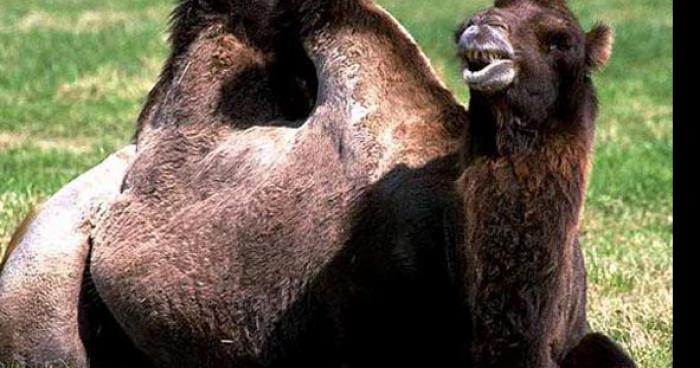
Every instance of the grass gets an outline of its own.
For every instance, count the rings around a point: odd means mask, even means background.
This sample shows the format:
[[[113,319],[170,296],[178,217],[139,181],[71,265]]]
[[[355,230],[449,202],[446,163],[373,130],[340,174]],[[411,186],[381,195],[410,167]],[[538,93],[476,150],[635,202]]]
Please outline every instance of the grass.
[[[600,18],[616,28],[616,42],[611,65],[596,77],[601,105],[595,160],[582,229],[589,279],[589,315],[594,328],[612,335],[631,352],[641,367],[670,367],[672,363],[672,247],[673,243],[672,186],[673,181],[672,4],[666,0],[569,0],[570,4],[586,29]],[[126,0],[118,1],[86,0],[4,0],[0,12],[0,186],[0,244],[6,244],[13,228],[30,208],[127,141],[148,89],[152,86],[168,50],[165,35],[170,0]],[[437,3],[413,0],[380,0],[412,33],[432,61],[439,74],[463,102],[469,97],[460,79],[452,41],[452,32],[465,15],[489,5],[489,1],[442,0]]]

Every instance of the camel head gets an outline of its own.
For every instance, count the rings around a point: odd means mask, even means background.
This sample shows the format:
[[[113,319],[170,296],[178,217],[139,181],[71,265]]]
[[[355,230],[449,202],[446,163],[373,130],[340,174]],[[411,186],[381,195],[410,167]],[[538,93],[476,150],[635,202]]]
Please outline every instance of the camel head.
[[[595,101],[590,74],[604,66],[610,58],[613,38],[612,28],[600,22],[589,31],[585,33],[564,0],[497,0],[494,6],[482,11],[467,19],[458,30],[456,36],[460,58],[463,62],[463,76],[475,101],[508,110],[509,121],[533,129],[543,128],[554,121],[572,121],[582,110],[590,110],[595,115]]]

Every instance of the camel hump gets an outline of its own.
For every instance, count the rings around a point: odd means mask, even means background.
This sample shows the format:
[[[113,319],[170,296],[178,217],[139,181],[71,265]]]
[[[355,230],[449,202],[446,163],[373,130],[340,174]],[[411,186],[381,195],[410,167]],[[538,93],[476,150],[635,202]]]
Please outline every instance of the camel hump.
[[[179,0],[171,15],[171,30],[170,35],[174,54],[179,54],[195,41],[199,35],[213,25],[220,25],[240,38],[245,39],[251,44],[264,49],[274,47],[275,39],[277,32],[281,27],[275,26],[277,22],[275,0]]]

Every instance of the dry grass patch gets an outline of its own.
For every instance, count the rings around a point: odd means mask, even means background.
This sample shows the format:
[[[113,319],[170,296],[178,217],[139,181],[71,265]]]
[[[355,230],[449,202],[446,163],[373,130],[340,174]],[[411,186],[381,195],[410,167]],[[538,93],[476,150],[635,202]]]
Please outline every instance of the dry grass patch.
[[[139,73],[135,75],[131,75],[120,69],[116,69],[109,67],[102,67],[92,74],[85,75],[74,81],[61,84],[56,92],[56,96],[60,99],[66,99],[72,101],[87,101],[106,98],[116,98],[126,100],[137,100],[146,95],[154,83],[154,76],[158,74],[161,66],[161,59],[154,57],[140,59],[140,63],[142,67]]]
[[[167,17],[170,8],[162,6],[149,7],[141,11],[92,10],[85,10],[75,15],[55,14],[40,10],[31,11],[22,17],[13,25],[7,25],[0,27],[0,31],[7,32],[17,31],[25,33],[36,30],[45,31],[56,31],[72,33],[92,33],[99,32],[111,27],[119,26],[123,27],[138,26],[148,21],[152,22],[163,23]]]
[[[630,145],[640,143],[639,135],[630,134],[630,130],[637,132],[647,139],[658,140],[671,139],[673,129],[667,129],[673,125],[673,105],[654,103],[650,99],[637,97],[633,99],[626,99],[615,105],[609,105],[601,115],[599,127],[596,138],[598,144],[604,143]]]
[[[636,359],[640,367],[661,367],[658,363],[672,361],[673,300],[672,231],[673,218],[669,210],[657,208],[653,212],[638,208],[630,211],[629,205],[616,201],[602,208],[587,209],[582,225],[583,235],[582,239],[589,276],[588,312],[593,329],[609,334],[622,343]]]
[[[672,339],[673,321],[672,298],[672,285],[663,285],[650,289],[641,288],[636,292],[622,296],[615,296],[600,290],[596,285],[590,285],[589,292],[589,315],[591,323],[593,329],[607,333],[613,336],[627,348],[637,361],[639,367],[649,368],[659,366],[653,364],[662,361],[670,361],[672,356]]]
[[[36,148],[43,151],[55,150],[79,154],[86,153],[92,150],[93,146],[92,140],[85,138],[75,138],[71,139],[63,138],[50,138],[52,139],[32,137],[31,135],[22,133],[0,132],[0,150],[24,147]]]

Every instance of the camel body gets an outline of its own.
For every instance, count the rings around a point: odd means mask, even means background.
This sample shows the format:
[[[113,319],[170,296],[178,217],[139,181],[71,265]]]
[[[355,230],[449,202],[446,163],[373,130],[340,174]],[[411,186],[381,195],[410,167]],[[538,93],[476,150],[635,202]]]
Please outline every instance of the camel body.
[[[408,56],[392,54],[387,46],[413,48],[415,58],[421,57],[403,34],[394,39],[374,33],[341,29],[317,31],[304,45],[318,70],[321,95],[311,116],[303,124],[257,121],[247,128],[209,120],[193,121],[168,128],[147,124],[139,134],[137,155],[126,178],[124,192],[111,206],[107,220],[97,228],[90,270],[98,293],[136,345],[162,365],[218,365],[224,362],[238,366],[337,366],[341,363],[367,365],[371,355],[377,364],[388,363],[405,347],[422,339],[403,319],[438,312],[429,308],[391,315],[404,303],[448,305],[450,291],[429,286],[444,277],[446,270],[422,265],[421,254],[440,261],[440,227],[449,185],[456,174],[454,160],[444,159],[456,146],[446,127],[458,125],[462,108],[436,83],[415,83],[426,76],[412,75],[396,61]],[[431,343],[429,356],[454,361],[460,357],[454,343],[442,338],[443,348]],[[196,60],[180,77],[183,93],[196,88],[198,64]],[[225,39],[212,35],[193,45],[193,53]],[[388,23],[393,21],[378,9],[366,7],[367,15]],[[449,328],[448,320],[432,327],[418,322],[419,330]],[[375,76],[383,71],[396,80],[384,83]],[[416,93],[417,101],[406,101],[404,87]],[[426,350],[413,357],[426,362]],[[416,236],[421,226],[429,233]],[[399,29],[394,22],[384,29]]]
[[[416,44],[395,20],[369,0],[291,0],[280,5],[270,0],[247,2],[182,0],[175,12],[173,51],[139,118],[134,147],[98,166],[56,194],[28,224],[29,236],[16,236],[17,245],[0,277],[0,362],[102,367],[298,367],[468,367],[474,365],[475,345],[503,358],[500,336],[473,341],[471,324],[519,313],[514,308],[489,309],[490,298],[475,298],[474,273],[499,263],[485,252],[490,241],[499,244],[499,228],[482,222],[508,207],[487,210],[490,184],[482,179],[479,152],[470,152],[470,147],[489,143],[471,125],[466,111],[438,79]],[[607,338],[589,332],[585,319],[585,272],[573,222],[565,240],[548,239],[575,248],[567,262],[571,289],[560,295],[569,320],[557,325],[556,365],[566,357],[566,368],[612,367],[625,358]],[[57,226],[65,238],[58,247],[50,235]],[[49,217],[62,211],[71,215],[61,222]],[[529,334],[544,325],[535,322],[525,327]],[[539,266],[534,263],[516,267],[521,271]],[[499,274],[507,283],[521,279]],[[276,6],[287,9],[276,15]]]
[[[89,355],[95,365],[151,363],[157,366],[383,366],[387,364],[419,364],[462,365],[467,354],[457,304],[450,281],[444,221],[456,213],[452,184],[458,176],[455,151],[467,113],[435,76],[422,52],[392,17],[370,2],[349,1],[327,6],[341,8],[347,18],[306,29],[300,43],[315,67],[319,87],[312,112],[300,120],[288,120],[267,75],[270,52],[230,25],[230,20],[208,21],[185,47],[176,47],[140,118],[135,153],[118,194],[84,242],[76,242],[73,250],[79,257],[71,271],[85,274],[82,286],[55,285],[76,295],[84,288],[92,292],[91,303],[77,306],[83,318],[63,338],[78,348],[66,353],[63,341],[45,342],[46,351],[10,344],[6,349],[19,361],[33,362],[63,359],[82,367]],[[10,269],[22,267],[27,261],[8,264]]]

